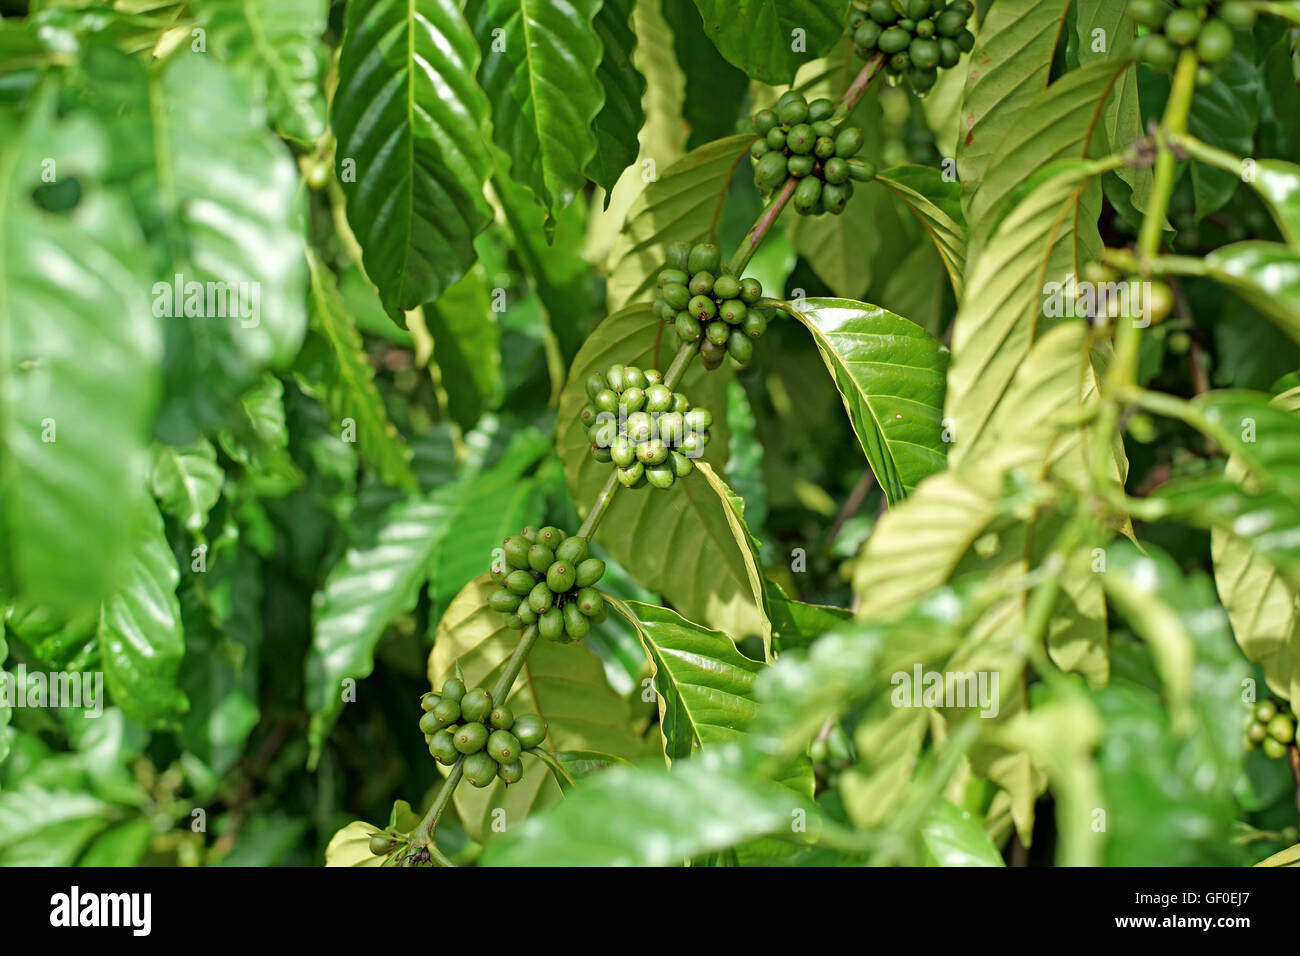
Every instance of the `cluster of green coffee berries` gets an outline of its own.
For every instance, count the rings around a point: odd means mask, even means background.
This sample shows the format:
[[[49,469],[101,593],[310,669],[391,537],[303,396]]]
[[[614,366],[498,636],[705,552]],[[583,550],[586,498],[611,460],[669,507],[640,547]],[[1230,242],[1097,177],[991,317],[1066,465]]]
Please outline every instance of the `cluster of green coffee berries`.
[[[494,556],[490,572],[493,581],[501,587],[489,597],[489,607],[506,615],[508,626],[519,631],[535,624],[543,638],[567,643],[584,638],[593,624],[604,620],[608,612],[604,599],[594,586],[604,574],[605,562],[589,555],[587,538],[568,535],[558,527],[546,526],[539,529],[528,526],[518,534],[506,538],[498,554]]]
[[[684,394],[674,392],[664,384],[658,370],[615,364],[603,373],[593,373],[585,383],[590,403],[582,408],[581,419],[588,427],[592,455],[600,462],[611,462],[616,466],[619,483],[633,489],[648,484],[661,489],[670,488],[677,479],[689,475],[693,467],[692,459],[701,455],[708,441],[713,417],[707,408],[693,408]]]
[[[832,723],[826,731],[812,741],[809,752],[816,772],[829,786],[837,779],[840,773],[852,766],[854,762],[854,747],[847,734],[839,723]]]
[[[1244,744],[1247,750],[1262,749],[1265,755],[1275,759],[1283,757],[1286,753],[1288,745],[1293,743],[1300,746],[1295,717],[1289,712],[1286,703],[1280,705],[1271,700],[1264,700],[1255,705],[1246,718]]]
[[[659,273],[653,309],[662,322],[673,324],[677,337],[684,343],[699,342],[701,358],[708,369],[716,369],[728,353],[742,366],[752,357],[753,341],[763,334],[770,316],[769,310],[756,304],[762,296],[762,285],[754,278],[737,278],[722,262],[718,246],[707,242],[694,244],[678,242],[669,249],[665,268]]]
[[[792,90],[783,94],[772,109],[761,109],[752,115],[753,128],[759,137],[751,149],[756,188],[765,197],[782,187],[791,176],[799,181],[792,198],[795,209],[804,216],[828,212],[837,216],[843,212],[853,193],[852,179],[867,181],[875,178],[875,168],[869,163],[852,159],[863,147],[864,135],[860,128],[851,126],[836,127],[830,120],[836,106],[830,99],[822,98],[808,102],[802,94]]]
[[[962,53],[973,49],[974,35],[966,26],[975,9],[970,0],[955,0],[951,4],[941,0],[873,0],[864,10],[855,10],[849,21],[855,52],[866,59],[878,52],[885,57],[885,69],[892,82],[904,82],[919,94],[925,94],[936,84],[938,69],[955,67]]]
[[[1250,29],[1256,18],[1256,8],[1238,0],[1179,0],[1176,5],[1165,0],[1129,0],[1128,11],[1132,19],[1149,31],[1139,38],[1136,52],[1140,59],[1155,69],[1162,71],[1172,70],[1178,60],[1181,48],[1194,49],[1199,63],[1197,81],[1200,86],[1211,83],[1231,55],[1234,44],[1233,28]]]
[[[490,692],[482,687],[468,690],[459,678],[445,680],[440,693],[426,693],[420,702],[424,712],[419,725],[426,738],[430,753],[439,764],[450,766],[463,756],[462,775],[475,787],[485,787],[498,777],[507,785],[518,782],[523,776],[522,753],[538,746],[546,739],[547,725],[535,714],[514,715],[509,705],[494,703]]]

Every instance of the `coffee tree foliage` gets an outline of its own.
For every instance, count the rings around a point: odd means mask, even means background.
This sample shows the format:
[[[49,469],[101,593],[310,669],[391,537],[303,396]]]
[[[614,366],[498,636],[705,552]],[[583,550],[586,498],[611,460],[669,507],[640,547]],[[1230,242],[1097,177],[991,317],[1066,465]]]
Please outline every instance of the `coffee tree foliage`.
[[[1294,863],[1299,770],[1292,708],[1300,688],[1300,6],[1292,0],[871,0],[348,0],[6,0],[0,4],[0,636],[0,862],[111,864],[1209,864]],[[62,674],[103,678],[98,703],[54,696]]]

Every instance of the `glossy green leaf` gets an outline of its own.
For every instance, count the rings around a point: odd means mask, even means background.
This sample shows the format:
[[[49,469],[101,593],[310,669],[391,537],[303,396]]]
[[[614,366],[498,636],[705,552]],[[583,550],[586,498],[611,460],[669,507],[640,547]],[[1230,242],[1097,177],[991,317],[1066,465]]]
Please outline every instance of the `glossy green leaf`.
[[[236,67],[236,75],[255,101],[265,103],[276,128],[286,137],[310,146],[325,129],[325,107],[321,87],[320,39],[327,26],[328,3],[324,0],[201,0],[193,5],[200,21],[207,29],[209,50]]]
[[[632,29],[634,0],[603,0],[593,25],[602,47],[602,55],[597,76],[604,93],[604,103],[592,123],[598,147],[585,169],[587,177],[605,189],[608,197],[625,169],[635,161],[639,150],[638,134],[646,119],[642,103],[646,83],[633,62],[637,39]]]
[[[1127,0],[1099,0],[1095,3],[1075,5],[1075,28],[1078,38],[1078,57],[1082,67],[1098,60],[1122,60],[1127,62],[1118,75],[1105,102],[1097,124],[1100,147],[1098,154],[1115,153],[1130,147],[1144,135],[1138,77],[1138,64],[1131,61],[1136,37],[1136,27],[1128,13]],[[1118,168],[1115,174],[1131,188],[1130,203],[1140,212],[1147,208],[1152,182],[1151,168],[1126,166]]]
[[[325,852],[325,867],[383,867],[385,858],[370,853],[369,840],[380,828],[363,821],[353,821],[337,832],[330,840]]]
[[[512,178],[528,186],[551,217],[568,205],[584,183],[588,166],[597,152],[597,137],[591,128],[606,101],[599,75],[603,44],[592,24],[601,6],[600,0],[577,0],[560,4],[544,0],[488,0],[470,5],[467,11],[483,57],[477,76],[492,106],[493,139],[510,158]]]
[[[753,681],[764,665],[743,656],[726,634],[695,625],[668,609],[629,601],[625,606],[648,657],[659,707],[659,728],[666,758],[670,765],[721,742],[735,741],[752,720],[757,708],[753,695]]]
[[[658,170],[658,178],[649,182],[628,211],[625,227],[613,245],[608,262],[607,307],[610,311],[620,310],[635,302],[649,302],[653,297],[657,274],[663,268],[668,247],[676,241],[698,242],[715,233],[728,187],[744,159],[753,135],[738,135],[699,147],[666,169]]]
[[[164,513],[176,519],[190,532],[199,533],[206,524],[209,512],[220,496],[225,474],[216,461],[216,451],[208,441],[200,440],[187,446],[179,447],[160,444],[155,445],[151,481],[152,492],[158,500]]]
[[[1106,572],[1103,579],[1107,594],[1134,629],[1150,646],[1167,695],[1171,722],[1176,732],[1188,729],[1191,718],[1192,671],[1195,658],[1194,646],[1176,607],[1166,600],[1181,577],[1175,565],[1164,554],[1156,557],[1141,554],[1132,543],[1120,541],[1108,549]]]
[[[1273,320],[1293,340],[1300,341],[1300,253],[1281,244],[1261,241],[1244,241],[1220,247],[1207,254],[1203,261],[1209,275],[1236,292],[1240,297]]]
[[[1254,61],[1249,35],[1237,31],[1238,38],[1231,55],[1210,84],[1197,89],[1190,108],[1187,126],[1192,135],[1221,149],[1243,156],[1251,154],[1260,111],[1259,71]],[[1198,220],[1223,207],[1232,197],[1243,180],[1240,171],[1227,171],[1193,161],[1191,171],[1196,216]]]
[[[161,516],[154,509],[149,524],[136,535],[122,569],[122,584],[104,604],[99,627],[99,642],[107,687],[115,702],[133,720],[152,728],[173,728],[188,705],[176,678],[186,647],[176,587],[179,579],[175,558],[165,536]]]
[[[753,593],[747,556],[736,543],[728,517],[727,506],[702,475],[692,473],[665,491],[648,487],[619,491],[597,529],[596,538],[646,588],[665,597],[687,618],[722,630],[736,639],[765,632],[766,622],[760,601]],[[594,371],[603,371],[615,363],[654,367],[652,353],[658,323],[648,306],[637,306],[609,316],[587,340],[574,362],[560,404],[557,446],[571,495],[581,509],[589,507],[609,476],[612,465],[596,461],[590,454],[590,440],[578,416],[587,399],[584,380]],[[709,373],[698,360],[692,364],[678,390],[686,394],[694,406],[709,408],[715,417],[704,458],[717,473],[725,469],[729,440],[726,391],[731,374],[725,367]],[[664,345],[660,361],[665,368],[672,351]]]
[[[947,181],[939,170],[926,166],[904,165],[881,171],[876,179],[902,200],[925,228],[941,257],[957,298],[963,294],[967,239],[965,218],[961,206],[961,185],[955,181]]]
[[[348,200],[349,221],[363,250],[366,269],[390,314],[433,300],[462,276],[475,259],[473,239],[490,222],[490,210],[481,192],[491,170],[483,135],[490,107],[475,78],[480,55],[456,0],[379,0],[373,3],[349,3],[338,67],[339,80],[332,107],[332,122],[338,141],[336,156],[338,176]]]
[[[500,403],[502,388],[500,349],[500,333],[486,275],[477,265],[435,303],[425,308],[425,320],[434,341],[433,359],[441,373],[441,383],[448,396],[448,412],[461,427],[468,430],[474,426],[483,412],[496,407]]]
[[[892,505],[910,493],[921,480],[943,468],[946,449],[942,437],[942,409],[947,356],[943,347],[919,326],[876,306],[842,299],[811,299],[795,301],[795,317],[809,329],[839,390],[858,439],[877,480]]]
[[[365,352],[362,338],[340,295],[333,277],[312,252],[308,258],[311,271],[311,317],[313,329],[327,341],[334,364],[328,382],[320,384],[337,432],[351,434],[365,459],[386,483],[413,488],[416,482],[409,464],[410,451],[391,422],[374,380],[374,370]]]
[[[928,861],[932,865],[946,867],[1003,867],[1005,863],[978,820],[967,811],[956,806],[947,800],[940,800],[920,830]]]
[[[969,62],[970,68],[962,101],[957,157],[959,175],[963,183],[971,187],[983,182],[995,151],[1011,129],[1025,121],[1027,105],[1046,87],[1053,55],[1069,4],[1068,0],[1012,0],[995,5],[983,18]]]
[[[205,764],[214,775],[221,775],[238,762],[250,734],[260,718],[260,694],[264,664],[262,660],[263,630],[261,607],[264,596],[263,565],[247,546],[230,548],[224,540],[213,547],[207,571],[183,576],[180,591],[180,604],[188,648],[178,679],[192,706],[183,719],[180,738],[187,752]]]
[[[615,767],[587,781],[560,805],[512,830],[485,851],[483,864],[489,866],[675,866],[699,854],[731,848],[745,841],[783,833],[799,842],[806,842],[808,834],[794,831],[794,825],[806,821],[808,830],[816,832],[817,814],[787,788],[725,772],[724,757],[683,761],[671,771],[643,766]]]
[[[1045,283],[1063,280],[1069,271],[1079,274],[1072,220],[1083,198],[1104,166],[1088,162],[1060,163],[1028,186],[1029,192],[1004,219],[973,266],[967,280],[965,296],[954,322],[952,341],[953,360],[948,373],[944,415],[950,422],[955,446],[949,451],[952,464],[959,464],[978,443],[994,410],[1035,341],[1051,322],[1044,315]]]
[[[78,865],[84,867],[132,867],[140,865],[154,834],[152,821],[138,819],[123,822],[102,833],[95,838],[78,861]]]
[[[1129,67],[1125,61],[1105,60],[1068,73],[1029,100],[1019,120],[1007,129],[990,158],[984,177],[967,201],[967,217],[971,225],[971,256],[977,258],[1026,181],[1048,164],[1060,160],[1080,160],[1097,151],[1094,141],[1099,134],[1100,119],[1116,83]],[[1101,244],[1095,223],[1100,210],[1100,189],[1093,187],[1087,204],[1088,214],[1069,224],[1070,231],[1079,231],[1083,243],[1096,250]]]
[[[707,34],[694,0],[661,0],[663,16],[671,30],[671,37],[677,65],[686,76],[682,114],[690,128],[689,149],[735,133],[736,120],[749,85],[748,77],[718,54]]]
[[[805,60],[825,55],[841,36],[849,6],[845,0],[696,0],[706,31],[723,57],[754,79],[771,84],[788,83],[793,79],[797,68]]]
[[[152,313],[166,324],[166,400],[154,433],[174,444],[192,441],[198,429],[211,432],[225,422],[235,401],[268,368],[286,366],[301,346],[305,330],[307,273],[301,224],[304,205],[297,168],[285,145],[271,133],[228,69],[212,56],[187,51],[172,58],[164,70],[149,71],[139,61],[98,46],[89,51],[84,66],[89,80],[76,105],[95,115],[112,115],[113,181],[130,190],[140,220],[162,253],[152,290]]]
[[[9,866],[71,866],[88,843],[108,825],[109,806],[92,796],[60,789],[46,789],[36,784],[24,783],[16,789],[0,792],[0,863]]]
[[[355,532],[345,554],[331,570],[313,600],[312,648],[306,663],[308,708],[313,713],[311,731],[313,748],[317,751],[343,706],[344,680],[364,678],[373,670],[373,651],[389,622],[412,608],[428,575],[428,563],[447,526],[448,502],[434,498],[413,497],[359,505],[362,513],[355,518]]]
[[[1248,658],[1263,669],[1268,683],[1273,692],[1291,700],[1300,699],[1300,600],[1300,594],[1267,559],[1253,550],[1248,542],[1221,528],[1210,531],[1215,580],[1220,598],[1229,616],[1237,643]],[[1294,389],[1273,399],[1272,404],[1292,412],[1300,412],[1300,390]],[[1226,466],[1226,477],[1239,481],[1246,468],[1240,456],[1233,456]],[[1264,425],[1264,436],[1276,436],[1279,430]],[[1259,425],[1251,414],[1252,424]]]
[[[1265,202],[1284,239],[1293,250],[1300,250],[1300,166],[1278,159],[1241,158],[1206,146],[1192,139],[1187,144],[1188,151],[1199,160],[1231,174],[1239,176],[1252,187]]]
[[[4,486],[0,498],[0,579],[9,578],[10,588],[60,609],[85,611],[111,592],[146,502],[138,492],[148,470],[148,433],[160,383],[161,333],[149,318],[148,275],[134,252],[142,242],[121,195],[98,189],[86,195],[75,209],[58,217],[41,212],[28,197],[40,184],[42,156],[68,154],[61,173],[95,182],[102,173],[104,136],[92,123],[72,119],[56,124],[47,105],[32,110],[21,132],[0,124],[0,336],[6,344],[0,369],[0,475]]]
[[[818,637],[841,624],[852,619],[852,613],[847,609],[825,605],[805,603],[789,598],[778,584],[768,581],[769,613],[773,629],[773,637],[779,641],[781,650],[805,647]]]
[[[545,747],[558,751],[595,751],[631,760],[641,753],[641,745],[631,731],[628,705],[608,687],[600,660],[581,643],[566,644],[539,639],[507,699],[516,714],[537,713],[549,725]],[[487,599],[497,587],[486,573],[469,583],[451,603],[440,623],[428,664],[430,685],[437,688],[459,668],[467,687],[491,687],[520,639],[520,632],[506,627],[506,616],[487,607]],[[507,788],[499,779],[483,790],[461,785],[454,798],[459,815],[473,839],[492,841],[499,838],[494,827],[493,810],[504,810],[508,836],[519,831],[527,815],[558,800],[559,789],[544,765],[533,755],[524,755],[524,780]],[[578,792],[593,784],[584,781]]]

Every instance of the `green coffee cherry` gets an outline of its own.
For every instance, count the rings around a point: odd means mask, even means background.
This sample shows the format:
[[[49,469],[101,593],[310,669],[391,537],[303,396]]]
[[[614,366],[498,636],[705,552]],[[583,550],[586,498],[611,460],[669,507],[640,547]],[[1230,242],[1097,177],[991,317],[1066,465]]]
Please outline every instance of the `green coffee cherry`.
[[[369,849],[372,854],[376,856],[382,856],[386,855],[398,845],[395,841],[385,836],[376,834],[370,838],[369,845]]]
[[[527,597],[527,602],[534,612],[541,616],[552,605],[553,593],[544,581],[536,584]]]
[[[693,467],[692,461],[685,455],[677,451],[671,451],[669,464],[677,478],[684,478],[689,475]],[[597,613],[603,615],[603,611]]]
[[[476,722],[462,724],[455,733],[453,738],[455,749],[460,753],[466,755],[481,751],[486,744],[488,737],[488,732],[484,725]]]
[[[675,323],[675,329],[678,336],[684,342],[698,341],[702,333],[698,322],[689,312],[683,311],[678,313]]]
[[[867,21],[858,26],[855,30],[852,37],[854,45],[864,52],[870,52],[876,48],[882,31],[881,25],[873,21]]]
[[[1248,739],[1255,743],[1259,743],[1269,736],[1269,729],[1263,724],[1252,721],[1249,725],[1246,732]]]
[[[1262,744],[1262,748],[1265,755],[1273,759],[1279,759],[1285,756],[1287,748],[1286,745],[1271,737],[1267,737]]]
[[[588,551],[588,542],[586,538],[577,536],[571,536],[565,540],[555,552],[556,559],[574,564],[579,563],[587,557]]]
[[[490,785],[496,778],[498,765],[486,752],[476,752],[466,757],[462,769],[465,779],[477,788],[482,788]]]
[[[1233,38],[1231,28],[1221,19],[1210,19],[1204,25],[1197,40],[1197,57],[1202,63],[1217,64],[1226,60],[1231,54],[1233,47]]]
[[[512,613],[517,609],[520,598],[507,589],[501,589],[493,593],[489,598],[489,606],[493,609],[503,613]]]
[[[809,108],[807,103],[801,99],[788,101],[778,112],[778,116],[782,124],[793,127],[803,124],[807,121],[809,114]]]
[[[467,692],[460,704],[462,717],[466,720],[480,723],[488,718],[493,709],[493,702],[491,696],[487,690],[482,688],[477,688]]]
[[[716,314],[716,305],[712,298],[702,295],[698,295],[691,299],[688,307],[691,314],[699,321],[703,322],[711,320]]]
[[[441,697],[445,700],[450,700],[458,702],[463,696],[466,689],[462,681],[457,678],[454,677],[446,679],[441,689]]]
[[[836,109],[836,105],[834,101],[828,98],[823,97],[814,100],[809,103],[809,114],[808,118],[809,122],[814,123],[828,120],[834,114]]]
[[[729,334],[729,327],[723,322],[719,321],[715,321],[708,324],[705,328],[705,336],[707,340],[717,345],[724,345]]]
[[[1279,713],[1268,722],[1267,729],[1269,736],[1285,744],[1291,743],[1295,736],[1295,724],[1288,715]]]
[[[1254,710],[1255,719],[1266,725],[1278,712],[1276,704],[1270,700],[1265,700],[1258,703]]]
[[[564,629],[564,623],[562,611],[558,606],[553,606],[540,616],[538,624],[541,637],[548,640],[557,640],[562,636]]]
[[[740,293],[740,282],[733,276],[724,274],[715,281],[713,293],[717,299],[723,300],[736,298]]]
[[[590,587],[599,581],[605,572],[605,564],[602,560],[592,557],[581,562],[576,568],[575,583],[578,588]]]
[[[866,182],[874,180],[877,174],[875,166],[871,162],[853,159],[847,162],[850,178],[854,180]]]
[[[460,755],[455,745],[453,734],[445,730],[440,730],[431,737],[428,747],[430,753],[439,764],[446,765],[452,765]]]
[[[908,32],[896,26],[885,30],[881,34],[876,44],[879,50],[888,55],[896,54],[908,48],[911,38]]]
[[[539,746],[545,740],[547,732],[547,725],[537,714],[523,714],[517,718],[512,731],[524,749],[529,749]]]
[[[792,127],[787,136],[787,146],[794,154],[806,154],[811,153],[816,141],[816,137],[809,125],[805,123],[801,123]]]
[[[867,13],[874,22],[883,25],[889,25],[898,21],[899,15],[888,0],[872,0],[867,9]]]
[[[685,271],[688,266],[690,251],[691,247],[690,243],[683,241],[673,242],[669,249],[667,257],[667,263],[669,267]]]
[[[787,166],[787,170],[792,177],[801,178],[811,175],[813,171],[816,161],[815,157],[811,155],[794,155],[788,158]]]
[[[517,760],[513,762],[498,765],[497,769],[497,773],[501,780],[507,785],[519,782],[523,776],[523,766],[521,761]]]
[[[693,274],[705,271],[716,273],[719,269],[721,262],[721,254],[719,248],[711,243],[701,243],[693,246],[690,252],[687,271]]]
[[[1237,29],[1248,29],[1253,26],[1257,15],[1256,9],[1246,4],[1230,0],[1218,8],[1216,15],[1231,27]]]
[[[666,412],[671,408],[673,399],[673,391],[662,384],[656,384],[647,389],[646,394],[645,410],[652,414],[662,413]]]
[[[837,156],[847,159],[855,155],[862,147],[864,143],[864,134],[860,127],[844,127],[837,136],[835,144]]]
[[[516,611],[515,616],[518,622],[525,627],[536,622],[539,616],[536,613],[526,601],[521,601],[519,608]]]
[[[437,693],[429,692],[421,696],[421,709],[426,712],[432,711],[441,700],[441,696]]]
[[[551,548],[544,544],[539,543],[531,546],[528,553],[528,564],[532,570],[541,573],[545,573],[555,559],[555,555]]]
[[[546,579],[548,588],[554,593],[558,594],[569,590],[573,585],[576,575],[574,566],[567,562],[557,561],[548,569]]]
[[[644,467],[639,461],[635,461],[630,465],[625,468],[620,468],[617,473],[618,481],[623,485],[630,488],[635,487],[639,484],[644,477]]]
[[[975,38],[973,33],[968,29],[964,29],[955,39],[961,52],[965,53],[969,53],[973,48]]]
[[[505,584],[508,590],[521,598],[526,596],[535,584],[535,580],[529,571],[517,570],[512,572],[507,576]]]
[[[504,730],[509,730],[513,725],[515,719],[511,708],[508,705],[502,704],[494,708],[489,717],[489,722],[494,728]]]
[[[758,280],[751,278],[743,278],[740,283],[740,299],[748,305],[752,305],[762,297],[762,288]]]
[[[562,607],[566,634],[573,640],[579,640],[585,637],[590,629],[590,623],[575,603],[571,602]]]
[[[486,749],[489,755],[498,763],[509,763],[518,760],[523,750],[517,737],[508,730],[498,729],[491,733],[487,740]]]
[[[530,542],[521,535],[513,535],[504,540],[503,551],[506,559],[511,567],[525,570],[528,566],[527,558]]]
[[[777,115],[773,110],[767,109],[763,109],[756,112],[752,118],[753,127],[756,133],[760,136],[765,136],[771,129],[777,125],[779,121]]]
[[[767,319],[763,310],[755,309],[751,309],[748,313],[742,326],[744,332],[753,339],[757,339],[765,332],[767,324]],[[828,183],[828,187],[832,185]]]
[[[715,283],[715,277],[712,272],[706,271],[702,271],[692,276],[688,287],[692,296],[701,295],[707,296],[712,293]]]
[[[759,161],[755,169],[754,179],[756,188],[762,193],[766,194],[774,190],[787,180],[787,160],[784,154],[780,152],[774,151],[763,156]]]
[[[575,596],[575,601],[582,613],[589,618],[597,616],[605,603],[603,598],[599,592],[593,588],[587,587],[579,590]]]
[[[663,490],[670,488],[677,478],[670,464],[664,463],[646,465],[645,470],[646,481],[654,487]]]
[[[753,350],[753,340],[740,330],[733,330],[727,341],[727,350],[734,360],[742,365],[746,364],[752,356]]]
[[[1166,19],[1163,28],[1164,35],[1173,43],[1178,46],[1187,46],[1195,42],[1201,30],[1202,22],[1194,11],[1187,9],[1174,10]]]
[[[629,466],[635,458],[635,446],[624,436],[618,436],[611,447],[611,461],[620,468]],[[693,325],[698,329],[698,324],[692,321]]]

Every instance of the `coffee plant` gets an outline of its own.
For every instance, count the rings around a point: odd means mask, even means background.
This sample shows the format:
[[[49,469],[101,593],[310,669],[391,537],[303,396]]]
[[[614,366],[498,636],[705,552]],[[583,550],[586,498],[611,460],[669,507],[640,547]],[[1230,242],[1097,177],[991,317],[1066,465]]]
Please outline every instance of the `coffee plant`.
[[[68,865],[1300,865],[1300,54],[1300,5],[1293,0],[120,0],[0,0],[0,863]]]

